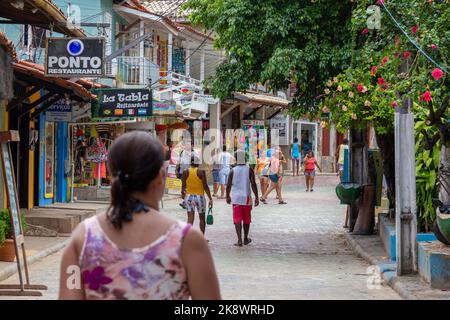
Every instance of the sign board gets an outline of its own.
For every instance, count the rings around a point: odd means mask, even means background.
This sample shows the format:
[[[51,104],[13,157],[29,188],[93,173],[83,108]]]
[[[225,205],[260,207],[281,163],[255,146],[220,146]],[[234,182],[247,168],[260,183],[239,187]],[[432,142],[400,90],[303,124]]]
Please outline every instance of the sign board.
[[[98,103],[91,108],[93,118],[105,118],[116,117],[114,118],[145,117],[152,116],[152,97],[151,92],[148,88],[124,89],[111,89],[98,89],[93,91],[98,95]]]
[[[219,102],[219,100],[215,98],[211,95],[206,95],[202,94],[194,93],[192,97],[192,101],[195,102],[200,102],[210,104],[215,104]]]
[[[46,121],[53,122],[68,122],[72,121],[72,109],[70,104],[67,104],[65,99],[61,99],[55,103],[50,107],[47,109],[45,114],[46,116]]]
[[[162,102],[160,101],[154,100],[152,101],[153,105],[153,115],[174,115],[176,111],[176,102],[166,101]]]
[[[270,129],[278,129],[279,131],[279,144],[282,145],[288,145],[288,129],[289,119],[286,115],[280,114],[270,120]]]
[[[18,275],[20,284],[0,284],[0,296],[6,295],[9,296],[41,296],[42,292],[27,290],[29,289],[46,290],[48,287],[41,285],[31,285],[29,281],[29,276],[25,250],[23,229],[21,223],[21,214],[19,204],[16,184],[10,146],[10,142],[16,142],[20,141],[18,131],[5,131],[0,132],[1,156],[3,173],[3,177],[5,188],[12,231]],[[24,270],[26,283],[24,283],[23,274]],[[19,253],[20,253],[22,251],[22,260]]]
[[[100,37],[93,38],[46,38],[46,45],[45,70],[45,76],[54,76],[71,78],[80,77],[87,77],[92,78],[104,76],[104,67],[105,39]]]
[[[166,183],[167,194],[175,194],[179,195],[181,193],[181,189],[182,185],[181,179],[176,178],[176,165],[173,160],[171,154],[171,161],[170,159],[171,164],[168,165]]]
[[[249,127],[254,126],[252,127],[257,127],[264,126],[265,122],[264,120],[242,120],[241,122],[243,128],[245,126]]]

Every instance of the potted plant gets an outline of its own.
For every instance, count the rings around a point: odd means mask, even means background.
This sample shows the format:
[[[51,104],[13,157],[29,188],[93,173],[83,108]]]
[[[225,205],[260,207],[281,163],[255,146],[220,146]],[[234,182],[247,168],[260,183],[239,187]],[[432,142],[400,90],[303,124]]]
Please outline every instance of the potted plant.
[[[4,209],[0,211],[0,261],[13,262],[15,259],[15,252],[13,236],[11,223],[8,209]],[[26,228],[26,223],[22,212],[21,217],[22,226],[24,233]]]

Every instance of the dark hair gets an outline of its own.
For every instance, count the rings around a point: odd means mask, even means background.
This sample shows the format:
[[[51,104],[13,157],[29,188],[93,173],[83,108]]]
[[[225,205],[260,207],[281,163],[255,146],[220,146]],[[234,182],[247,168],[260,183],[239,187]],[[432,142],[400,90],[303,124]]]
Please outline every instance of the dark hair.
[[[111,189],[111,204],[107,215],[108,219],[116,229],[121,229],[123,221],[130,221],[138,203],[139,202],[130,195],[134,192],[145,192],[150,184],[158,175],[163,165],[164,159],[164,154],[162,144],[148,133],[141,131],[136,131],[124,134],[115,140],[110,148],[108,158],[108,166],[113,178]]]
[[[312,149],[308,149],[310,150],[307,150],[307,154],[311,153],[314,158],[314,153]]]
[[[295,136],[293,142],[296,143],[298,143],[298,138],[296,137]]]
[[[225,146],[224,144],[222,149],[224,152],[228,150],[227,149],[226,144]]]
[[[345,138],[343,141],[343,144],[348,144],[349,142],[349,140]]]
[[[199,167],[200,163],[200,158],[193,152],[192,151],[191,160],[191,165],[194,167]]]

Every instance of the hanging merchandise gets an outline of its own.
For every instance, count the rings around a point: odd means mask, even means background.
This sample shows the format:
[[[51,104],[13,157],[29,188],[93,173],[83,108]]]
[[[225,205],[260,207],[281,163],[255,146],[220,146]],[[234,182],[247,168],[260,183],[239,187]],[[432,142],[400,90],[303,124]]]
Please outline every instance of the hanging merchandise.
[[[93,142],[87,149],[87,160],[93,162],[99,163],[100,162],[106,161],[107,157],[107,150],[105,145],[100,138],[96,138]]]
[[[90,134],[90,136],[93,138],[98,138],[99,136],[96,128],[93,124],[91,127]]]

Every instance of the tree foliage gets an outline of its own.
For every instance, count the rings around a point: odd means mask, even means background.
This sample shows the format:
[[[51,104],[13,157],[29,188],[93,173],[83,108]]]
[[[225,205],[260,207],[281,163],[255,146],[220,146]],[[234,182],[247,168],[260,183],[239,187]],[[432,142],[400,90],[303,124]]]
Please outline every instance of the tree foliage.
[[[190,19],[194,24],[215,32],[215,46],[226,51],[229,58],[217,68],[216,75],[207,83],[213,94],[223,99],[234,92],[245,91],[252,83],[266,83],[274,90],[285,89],[292,81],[298,86],[298,104],[312,105],[327,79],[348,67],[351,60],[351,39],[350,35],[352,2],[348,1],[255,0],[190,0],[185,7],[191,12]]]

